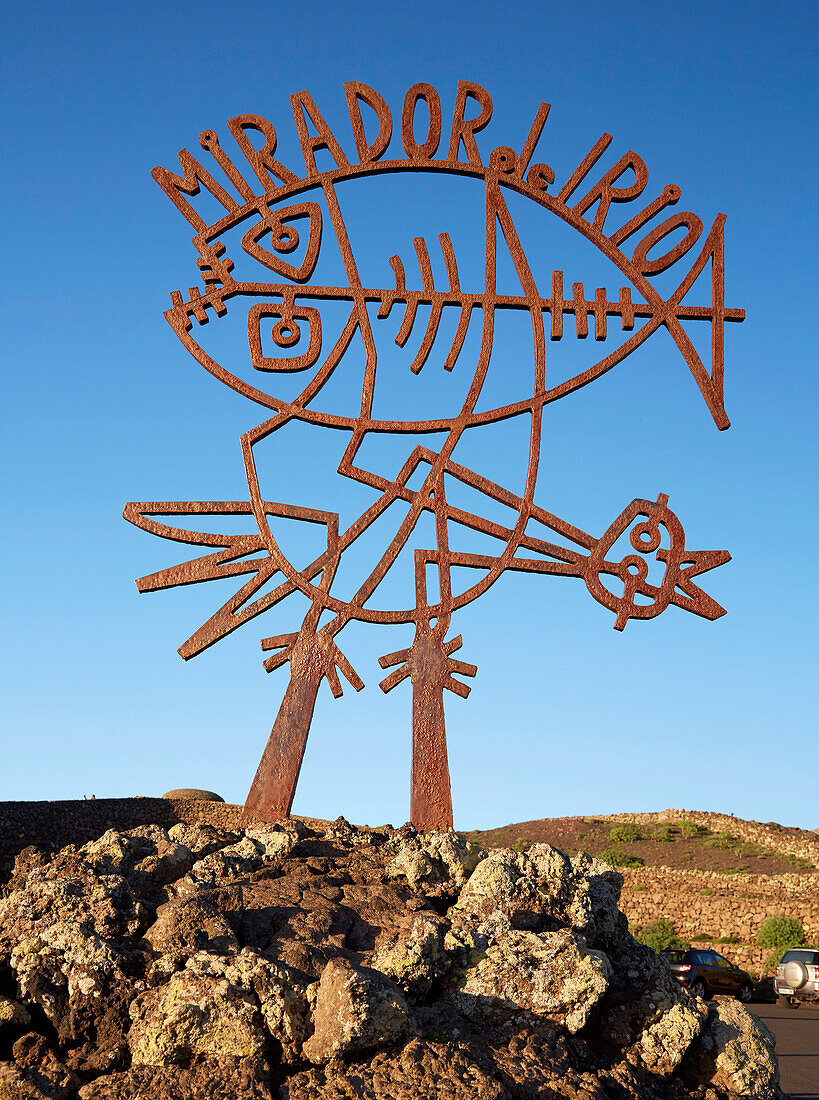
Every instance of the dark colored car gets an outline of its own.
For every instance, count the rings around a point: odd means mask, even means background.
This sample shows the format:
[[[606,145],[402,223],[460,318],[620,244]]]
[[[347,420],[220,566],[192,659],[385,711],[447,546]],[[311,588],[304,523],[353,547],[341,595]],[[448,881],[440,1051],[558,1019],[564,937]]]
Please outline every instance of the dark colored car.
[[[819,950],[808,948],[794,948],[786,951],[776,970],[774,981],[774,989],[780,1005],[786,1005],[797,1009],[803,1001],[819,1002]]]
[[[750,1002],[753,995],[753,982],[749,974],[736,966],[715,951],[699,949],[678,949],[668,948],[663,953],[670,965],[673,975],[692,993],[701,998],[708,998],[715,994],[731,994],[744,1003]]]

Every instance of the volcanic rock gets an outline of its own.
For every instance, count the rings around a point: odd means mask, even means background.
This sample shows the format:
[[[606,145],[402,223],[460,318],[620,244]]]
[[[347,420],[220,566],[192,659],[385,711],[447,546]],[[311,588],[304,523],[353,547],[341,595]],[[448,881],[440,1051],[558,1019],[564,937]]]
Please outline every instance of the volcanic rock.
[[[172,973],[167,982],[136,997],[129,1006],[132,1024],[127,1038],[133,1064],[162,1066],[187,1062],[194,1055],[249,1057],[264,1051],[266,1038],[257,1004],[247,991],[220,977],[182,972]]]
[[[484,849],[456,833],[448,832],[414,835],[399,844],[396,856],[387,867],[387,874],[394,878],[404,877],[413,888],[424,886],[428,894],[437,895],[450,891],[457,893],[486,854]]]
[[[80,1100],[196,1100],[200,1097],[210,1100],[273,1100],[270,1070],[262,1056],[244,1059],[221,1056],[213,1059],[196,1058],[187,1066],[174,1065],[159,1067],[136,1065],[126,1072],[103,1076],[79,1088],[77,1095]]]
[[[592,1009],[608,988],[612,968],[606,954],[585,948],[583,942],[567,931],[540,934],[501,928],[490,937],[487,947],[465,971],[457,987],[459,1005],[465,1014],[501,1018],[519,1015],[522,1011],[559,1022],[572,1034],[584,1026]]]
[[[373,957],[372,966],[392,979],[408,993],[416,997],[428,993],[434,982],[448,972],[453,963],[445,948],[447,926],[442,920],[419,917],[414,922],[409,934],[383,944]]]
[[[303,1048],[304,1055],[311,1062],[321,1064],[342,1053],[363,1051],[392,1044],[408,1028],[408,1006],[400,989],[379,971],[354,966],[348,959],[338,958],[330,961],[324,969],[315,995],[314,1032]]]
[[[218,954],[239,951],[239,943],[235,933],[242,909],[241,888],[228,886],[216,891],[203,890],[199,893],[175,898],[157,908],[156,919],[145,932],[140,942],[154,955],[163,956],[169,954],[188,957],[200,950],[206,949]]]
[[[737,1003],[702,1004],[680,987],[662,958],[633,939],[618,905],[622,876],[606,864],[537,843],[523,853],[483,850],[457,833],[359,828],[342,819],[324,827],[286,821],[229,832],[205,825],[145,826],[125,832],[110,831],[83,848],[66,847],[51,859],[32,851],[19,860],[0,908],[0,1100],[333,1100],[354,1096],[362,1100],[520,1100],[537,1097],[633,1100],[781,1100],[773,1037]]]
[[[762,1098],[775,1097],[778,1093],[778,1068],[775,1052],[775,1037],[763,1022],[746,1011],[736,1002],[724,1001],[709,1005],[707,1021],[700,1043],[690,1049],[686,1057],[693,1079],[708,1082],[730,1094]]]
[[[0,996],[0,1031],[9,1028],[17,1028],[24,1027],[31,1023],[31,1016],[27,1009],[21,1004],[8,998]]]

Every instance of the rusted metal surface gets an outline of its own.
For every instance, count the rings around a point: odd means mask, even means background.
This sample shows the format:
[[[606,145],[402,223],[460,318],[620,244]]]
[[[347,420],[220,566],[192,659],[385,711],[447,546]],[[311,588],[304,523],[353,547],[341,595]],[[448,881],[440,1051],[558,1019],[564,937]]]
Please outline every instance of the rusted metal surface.
[[[181,175],[158,167],[153,176],[192,225],[203,287],[173,293],[166,318],[187,350],[215,377],[273,413],[240,439],[250,498],[246,501],[130,503],[124,517],[152,534],[207,548],[206,554],[138,580],[140,592],[224,577],[243,578],[237,591],[179,650],[190,658],[297,591],[308,597],[309,609],[299,630],[262,640],[267,671],[289,663],[291,678],[244,809],[249,818],[272,819],[289,814],[321,680],[340,697],[339,671],[357,691],[364,686],[335,641],[349,621],[413,626],[411,646],[382,658],[384,692],[410,678],[413,698],[412,822],[419,828],[451,827],[452,812],[444,719],[444,689],[466,698],[470,688],[455,676],[473,677],[477,668],[450,656],[462,645],[460,636],[447,640],[454,612],[481,595],[507,570],[575,577],[613,614],[618,631],[631,619],[653,618],[671,604],[712,620],[725,612],[693,579],[729,560],[727,551],[691,551],[666,495],[632,501],[599,538],[588,534],[534,503],[545,406],[603,376],[662,327],[670,333],[718,428],[728,428],[723,399],[724,324],[745,315],[724,305],[724,215],[718,215],[708,233],[692,211],[656,220],[682,193],[674,184],[643,206],[649,171],[638,155],[629,150],[607,170],[596,169],[614,139],[605,133],[559,188],[550,165],[531,162],[551,108],[541,103],[521,151],[498,145],[483,163],[476,139],[492,119],[491,97],[469,81],[459,83],[447,142],[437,90],[423,83],[408,89],[401,110],[401,157],[387,158],[393,133],[392,112],[378,91],[353,81],[344,86],[356,159],[350,160],[308,92],[290,98],[304,161],[301,173],[276,159],[276,130],[261,116],[243,115],[226,123],[247,164],[225,153],[214,131],[199,136],[230,191],[187,151],[180,152]],[[413,241],[420,288],[398,255],[390,258],[392,286],[364,286],[337,191],[341,184],[367,174],[408,171],[449,172],[478,179],[484,184],[484,276],[482,288],[464,289],[450,235],[439,233],[436,258],[424,237]],[[264,500],[256,465],[256,445],[286,424],[301,421],[347,433],[337,472],[372,489],[374,502],[343,531],[336,512]],[[427,366],[445,310],[458,316],[443,370],[472,371],[467,393],[456,415],[423,420],[378,419],[373,411],[378,362],[373,324],[392,323],[398,348],[406,346],[420,312],[427,316],[425,333],[408,369],[415,376]],[[562,270],[553,270],[547,294],[538,286],[503,192],[521,194],[581,233],[629,280],[614,295],[573,281],[569,295]],[[193,335],[193,323],[224,316],[233,298],[255,298],[247,313],[248,362],[264,379],[281,373],[310,372],[300,395],[289,401],[247,382],[210,357]],[[519,415],[530,419],[525,489],[517,495],[452,457],[465,432]],[[496,368],[495,317],[505,309],[529,314],[532,336],[531,386],[513,403],[480,412],[477,405],[490,367]],[[344,552],[397,502],[407,507],[381,557],[350,598],[333,593],[334,578]],[[435,432],[447,433],[438,448],[414,446],[395,477],[363,467],[358,452],[370,434]],[[623,341],[577,374],[551,387],[546,380],[547,343],[574,337],[609,342],[618,323]],[[313,402],[353,345],[364,349],[359,415],[342,415]],[[276,538],[277,520],[316,524],[326,530],[326,548],[307,566],[298,570],[282,551]],[[374,594],[406,546],[414,549],[414,590],[402,608],[375,607]],[[254,534],[203,533],[164,522],[171,516],[255,517]],[[449,502],[447,488],[455,485],[511,510],[508,525]],[[328,228],[347,278],[343,285],[326,286],[313,280]],[[350,307],[340,335],[324,355],[321,304],[331,301]],[[695,321],[711,326],[711,369],[706,368],[683,326]],[[504,295],[497,290],[498,249],[510,256],[521,293]],[[273,273],[272,282],[241,281],[233,275],[244,253]],[[692,254],[673,294],[662,297],[652,280]],[[225,210],[224,216],[208,224],[192,203],[203,187]],[[710,270],[711,304],[691,306],[686,299],[697,278]],[[496,540],[497,553],[473,553],[459,544],[468,531]],[[415,546],[417,521],[426,513],[435,519],[435,546]],[[471,367],[460,357],[472,325],[480,325],[480,349]],[[615,203],[641,207],[615,228]],[[230,257],[222,239],[239,228],[241,250]],[[422,101],[427,122],[420,135],[415,113]],[[427,567],[437,575],[437,593],[428,594]],[[320,171],[315,158],[319,150],[334,166]],[[435,282],[434,268],[445,270],[445,286]],[[629,544],[625,555],[615,547],[626,536]],[[375,322],[367,307],[378,304]]]

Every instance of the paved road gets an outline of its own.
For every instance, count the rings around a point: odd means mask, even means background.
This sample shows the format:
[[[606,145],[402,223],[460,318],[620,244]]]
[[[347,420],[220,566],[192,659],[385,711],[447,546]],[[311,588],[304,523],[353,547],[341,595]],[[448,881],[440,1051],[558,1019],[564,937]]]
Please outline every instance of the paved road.
[[[777,1052],[780,1066],[782,1090],[794,1100],[819,1100],[819,1009],[805,1005],[796,1010],[776,1005],[761,1005],[753,1004],[748,1007],[758,1017],[777,1035]]]

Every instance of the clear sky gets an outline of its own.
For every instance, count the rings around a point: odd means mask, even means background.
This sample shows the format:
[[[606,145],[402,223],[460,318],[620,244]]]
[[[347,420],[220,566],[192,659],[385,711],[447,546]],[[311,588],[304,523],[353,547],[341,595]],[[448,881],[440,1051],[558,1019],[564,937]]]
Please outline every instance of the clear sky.
[[[611,374],[545,409],[538,504],[598,536],[633,498],[667,493],[693,549],[729,549],[733,559],[701,582],[729,613],[713,623],[672,606],[661,617],[613,631],[614,618],[577,579],[510,574],[453,619],[463,659],[479,666],[469,701],[447,696],[447,721],[456,827],[488,827],[545,816],[686,807],[813,827],[816,751],[816,376],[813,344],[816,274],[815,3],[803,3],[429,3],[167,4],[35,3],[6,6],[2,46],[4,285],[2,312],[4,536],[0,800],[155,795],[180,785],[215,789],[229,801],[243,801],[285,688],[286,670],[264,674],[259,638],[298,629],[304,609],[285,603],[187,663],[175,651],[232,592],[229,580],[140,597],[133,579],[185,559],[185,548],[138,531],[120,518],[126,500],[247,500],[238,438],[263,419],[263,410],[210,377],[188,355],[162,317],[172,292],[197,282],[190,228],[149,176],[212,127],[228,148],[227,119],[248,112],[275,123],[282,160],[303,172],[288,96],[307,88],[351,160],[354,149],[342,84],[357,79],[380,91],[398,120],[407,87],[427,81],[440,91],[446,143],[458,79],[475,81],[494,98],[494,117],[478,141],[482,156],[498,145],[521,147],[541,100],[553,105],[536,156],[564,180],[604,130],[615,136],[602,168],[632,148],[649,166],[648,199],[672,182],[707,226],[726,213],[726,305],[746,309],[747,321],[726,328],[725,397],[731,430],[719,432],[680,354],[662,330]],[[351,625],[338,640],[368,687],[336,702],[322,685],[294,808],[297,813],[376,824],[408,817],[410,688],[381,693],[378,656],[411,643],[410,628]],[[479,185],[456,177],[353,181],[338,191],[371,279],[393,286],[387,259],[396,252],[418,287],[412,237],[425,236],[438,267],[437,232],[450,232],[467,289],[482,289],[483,217]],[[336,475],[341,433],[303,427],[270,446],[267,498],[338,510],[349,523],[372,497]],[[553,269],[617,296],[622,274],[545,210],[511,209],[545,295]],[[475,437],[463,461],[520,492],[526,441],[511,424]],[[459,380],[432,358],[415,388],[393,342],[395,317],[379,336],[395,373],[382,393],[394,416]],[[515,373],[532,349],[510,328],[493,352],[499,404],[514,399]],[[230,330],[231,309],[205,333],[223,362],[246,368],[246,335]],[[596,346],[564,337],[548,363],[570,375],[596,360]],[[384,440],[384,470],[401,465],[404,441]],[[408,573],[383,595],[404,604]],[[611,211],[615,227],[642,204]],[[406,354],[416,351],[424,325],[419,321]],[[623,337],[610,317],[612,348]]]

